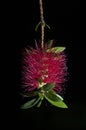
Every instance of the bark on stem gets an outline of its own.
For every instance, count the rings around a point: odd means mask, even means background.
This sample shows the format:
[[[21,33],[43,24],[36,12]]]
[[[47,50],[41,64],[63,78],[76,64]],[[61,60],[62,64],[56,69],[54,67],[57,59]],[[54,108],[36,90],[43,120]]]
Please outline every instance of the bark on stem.
[[[39,0],[40,10],[40,14],[41,26],[41,46],[43,49],[44,45],[44,29],[45,25],[43,13],[43,7],[42,0]]]

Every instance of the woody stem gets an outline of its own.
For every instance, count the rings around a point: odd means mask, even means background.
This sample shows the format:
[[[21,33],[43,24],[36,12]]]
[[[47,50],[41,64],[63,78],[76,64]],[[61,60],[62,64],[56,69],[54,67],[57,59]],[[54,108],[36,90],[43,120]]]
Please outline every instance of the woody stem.
[[[40,15],[41,27],[41,46],[43,49],[44,45],[44,29],[45,25],[43,13],[43,7],[42,0],[39,0],[40,11]]]

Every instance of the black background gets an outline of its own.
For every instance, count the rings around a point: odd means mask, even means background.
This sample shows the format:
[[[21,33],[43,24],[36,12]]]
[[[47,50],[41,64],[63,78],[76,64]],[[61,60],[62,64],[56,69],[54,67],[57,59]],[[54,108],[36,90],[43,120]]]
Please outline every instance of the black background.
[[[44,0],[44,15],[46,23],[50,25],[51,29],[50,30],[46,29],[45,36],[45,41],[49,40],[50,39],[55,39],[56,41],[56,45],[66,46],[67,63],[69,76],[68,74],[68,80],[66,90],[64,95],[64,99],[67,105],[68,105],[68,109],[63,109],[57,108],[48,104],[47,106],[45,102],[44,103],[39,109],[35,107],[28,110],[20,110],[19,107],[22,102],[21,98],[19,95],[19,90],[20,74],[21,68],[20,70],[21,62],[21,51],[26,45],[34,46],[34,39],[40,39],[40,28],[37,33],[36,31],[35,33],[35,27],[39,21],[40,20],[39,11],[39,7],[38,0],[31,0],[27,3],[23,2],[17,3],[11,3],[11,5],[8,9],[6,21],[8,27],[9,28],[10,26],[8,37],[8,44],[10,61],[9,70],[7,74],[8,75],[10,75],[9,80],[9,84],[8,88],[9,91],[5,100],[5,101],[9,102],[8,103],[5,108],[6,113],[8,116],[4,117],[9,121],[8,126],[12,127],[10,126],[11,122],[15,128],[22,128],[30,130],[37,129],[42,129],[46,130],[51,129],[60,129],[64,128],[68,129],[81,128],[86,128],[86,123],[85,125],[86,119],[85,120],[86,112],[86,107],[85,86],[86,88],[85,81],[85,32],[84,34],[85,26],[85,15],[84,6],[80,3],[71,3],[73,2],[67,3],[59,3],[55,0],[51,1],[47,0]]]

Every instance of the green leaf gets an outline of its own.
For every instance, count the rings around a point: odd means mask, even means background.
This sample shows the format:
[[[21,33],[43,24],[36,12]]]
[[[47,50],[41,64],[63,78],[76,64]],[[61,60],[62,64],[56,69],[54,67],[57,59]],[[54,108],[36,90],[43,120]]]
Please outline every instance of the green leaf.
[[[36,25],[35,30],[36,32],[40,24],[43,24],[41,25],[45,27],[46,26],[49,30],[50,28],[50,26],[44,22],[40,22]]]
[[[45,93],[46,97],[53,101],[62,101],[63,99],[60,95],[56,94],[57,93],[53,90],[49,90],[49,91]]]
[[[45,25],[49,30],[50,28],[50,26],[49,25],[45,23]]]
[[[20,94],[24,97],[30,97],[37,96],[40,91],[40,89],[36,91],[34,91],[22,93]]]
[[[46,43],[47,45],[47,49],[51,48],[53,44],[54,40],[50,40]]]
[[[52,52],[56,53],[59,52],[57,53],[64,51],[65,49],[65,47],[53,47],[55,48],[48,49],[47,52]]]
[[[41,99],[38,104],[37,107],[40,107],[43,99],[44,99],[44,95],[41,93],[39,93],[39,98]]]
[[[61,100],[63,100],[63,99],[60,95],[56,93],[57,97]]]
[[[46,96],[45,97],[47,100],[49,102],[53,105],[57,107],[64,108],[68,108],[66,104],[62,101],[53,101]]]
[[[40,98],[37,98],[33,99],[27,102],[20,107],[22,109],[26,109],[30,108],[34,106],[39,102]]]
[[[41,88],[45,91],[48,91],[54,87],[56,85],[54,83],[50,83],[45,85]]]
[[[40,107],[42,103],[42,101],[41,99],[37,105],[37,107]]]
[[[39,96],[42,101],[44,97],[45,96],[41,93],[39,93]]]
[[[40,21],[36,26],[35,29],[35,31],[37,31],[39,26],[41,23]]]

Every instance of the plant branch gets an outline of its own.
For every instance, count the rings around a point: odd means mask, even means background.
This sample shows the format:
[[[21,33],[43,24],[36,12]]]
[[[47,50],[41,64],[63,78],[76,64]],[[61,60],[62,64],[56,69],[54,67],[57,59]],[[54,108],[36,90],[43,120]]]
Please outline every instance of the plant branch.
[[[43,13],[43,5],[42,0],[39,0],[40,11],[40,15],[41,25],[41,46],[43,49],[44,45],[44,29],[45,25]]]

